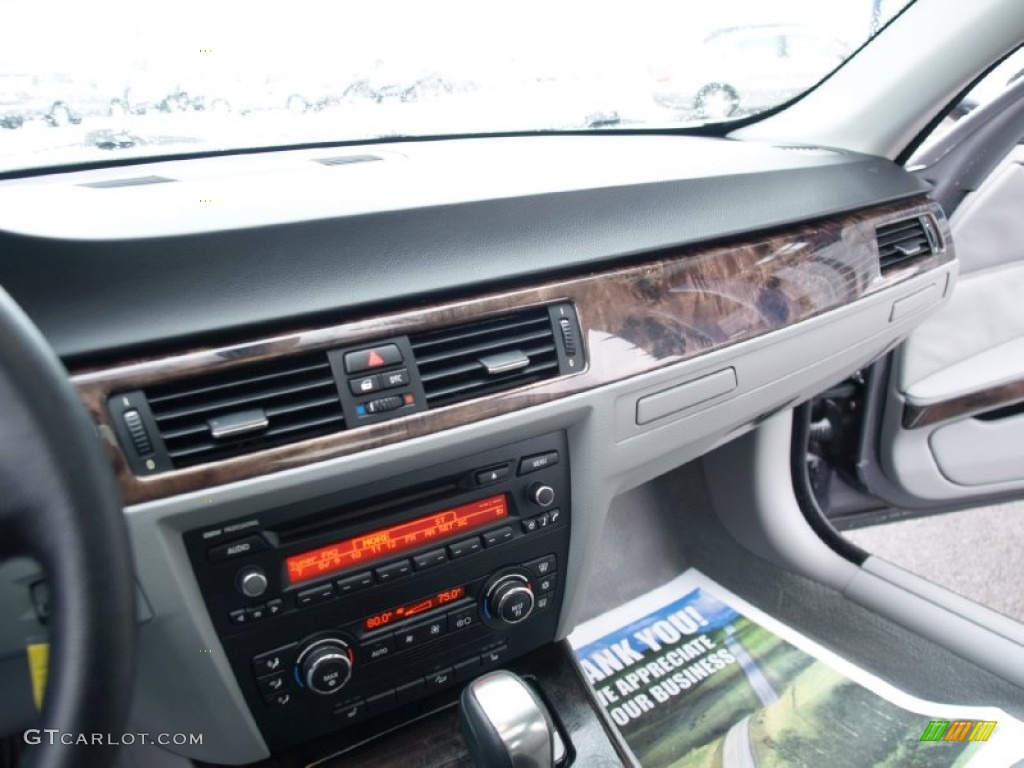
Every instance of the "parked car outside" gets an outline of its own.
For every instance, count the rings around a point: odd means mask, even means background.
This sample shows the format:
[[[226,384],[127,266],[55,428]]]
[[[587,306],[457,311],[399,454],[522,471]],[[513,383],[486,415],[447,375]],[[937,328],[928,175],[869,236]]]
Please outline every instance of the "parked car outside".
[[[700,119],[718,120],[754,112],[783,103],[803,92],[837,67],[851,54],[849,48],[841,42],[807,27],[798,25],[761,25],[718,29],[707,36],[699,48],[680,60],[669,64],[655,77],[654,98],[661,106],[693,112]]]

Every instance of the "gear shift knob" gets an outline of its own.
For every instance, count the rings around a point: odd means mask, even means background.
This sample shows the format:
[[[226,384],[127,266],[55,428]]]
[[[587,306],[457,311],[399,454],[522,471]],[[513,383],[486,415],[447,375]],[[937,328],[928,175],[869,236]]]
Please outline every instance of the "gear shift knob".
[[[519,676],[502,669],[483,675],[467,685],[461,696],[459,711],[459,724],[474,765],[490,768],[552,768],[554,764],[554,750],[555,728],[547,708],[537,695]]]

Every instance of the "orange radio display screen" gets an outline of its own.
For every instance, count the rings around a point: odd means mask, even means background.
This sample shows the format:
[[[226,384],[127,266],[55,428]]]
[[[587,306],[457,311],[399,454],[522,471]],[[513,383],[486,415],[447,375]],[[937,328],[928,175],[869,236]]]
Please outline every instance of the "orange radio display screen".
[[[430,597],[389,610],[371,617],[364,620],[364,628],[368,631],[380,628],[395,622],[412,617],[457,600],[465,596],[465,587],[458,586]]]
[[[384,528],[287,558],[286,562],[289,584],[293,585],[321,578],[354,566],[365,565],[435,541],[439,541],[509,517],[506,495],[500,494]]]

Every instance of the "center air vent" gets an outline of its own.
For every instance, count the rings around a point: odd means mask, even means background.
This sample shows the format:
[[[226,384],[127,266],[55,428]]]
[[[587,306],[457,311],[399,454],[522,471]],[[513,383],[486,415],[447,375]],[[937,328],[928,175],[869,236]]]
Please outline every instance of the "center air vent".
[[[410,340],[429,408],[434,408],[521,386],[582,369],[582,360],[578,360],[573,334],[576,326],[574,314],[568,304],[529,310],[493,319],[414,335]],[[567,356],[565,334],[557,320],[565,320],[573,347]]]
[[[878,228],[876,232],[878,244],[880,269],[884,273],[889,270],[905,265],[914,260],[934,254],[941,248],[938,234],[930,218],[922,216],[893,223]]]
[[[145,396],[159,435],[173,467],[180,468],[222,459],[315,437],[344,429],[344,419],[335,382],[326,353],[321,352],[263,363],[247,365],[215,375],[185,380],[146,389]]]

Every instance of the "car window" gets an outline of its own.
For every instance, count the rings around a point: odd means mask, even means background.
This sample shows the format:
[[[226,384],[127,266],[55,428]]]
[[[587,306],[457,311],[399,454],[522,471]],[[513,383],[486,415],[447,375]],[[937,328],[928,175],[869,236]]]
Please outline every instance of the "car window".
[[[776,0],[728,0],[707,4],[639,0],[624,7],[570,0],[552,4],[534,0],[502,5],[455,0],[358,4],[308,0],[287,9],[265,0],[205,2],[185,0],[158,8],[111,0],[101,8],[68,0],[1,0],[4,22],[0,27],[0,172],[74,163],[258,147],[420,136],[614,129],[686,128],[756,115],[805,93],[908,4],[905,0]],[[798,70],[763,65],[799,51],[802,64]]]

